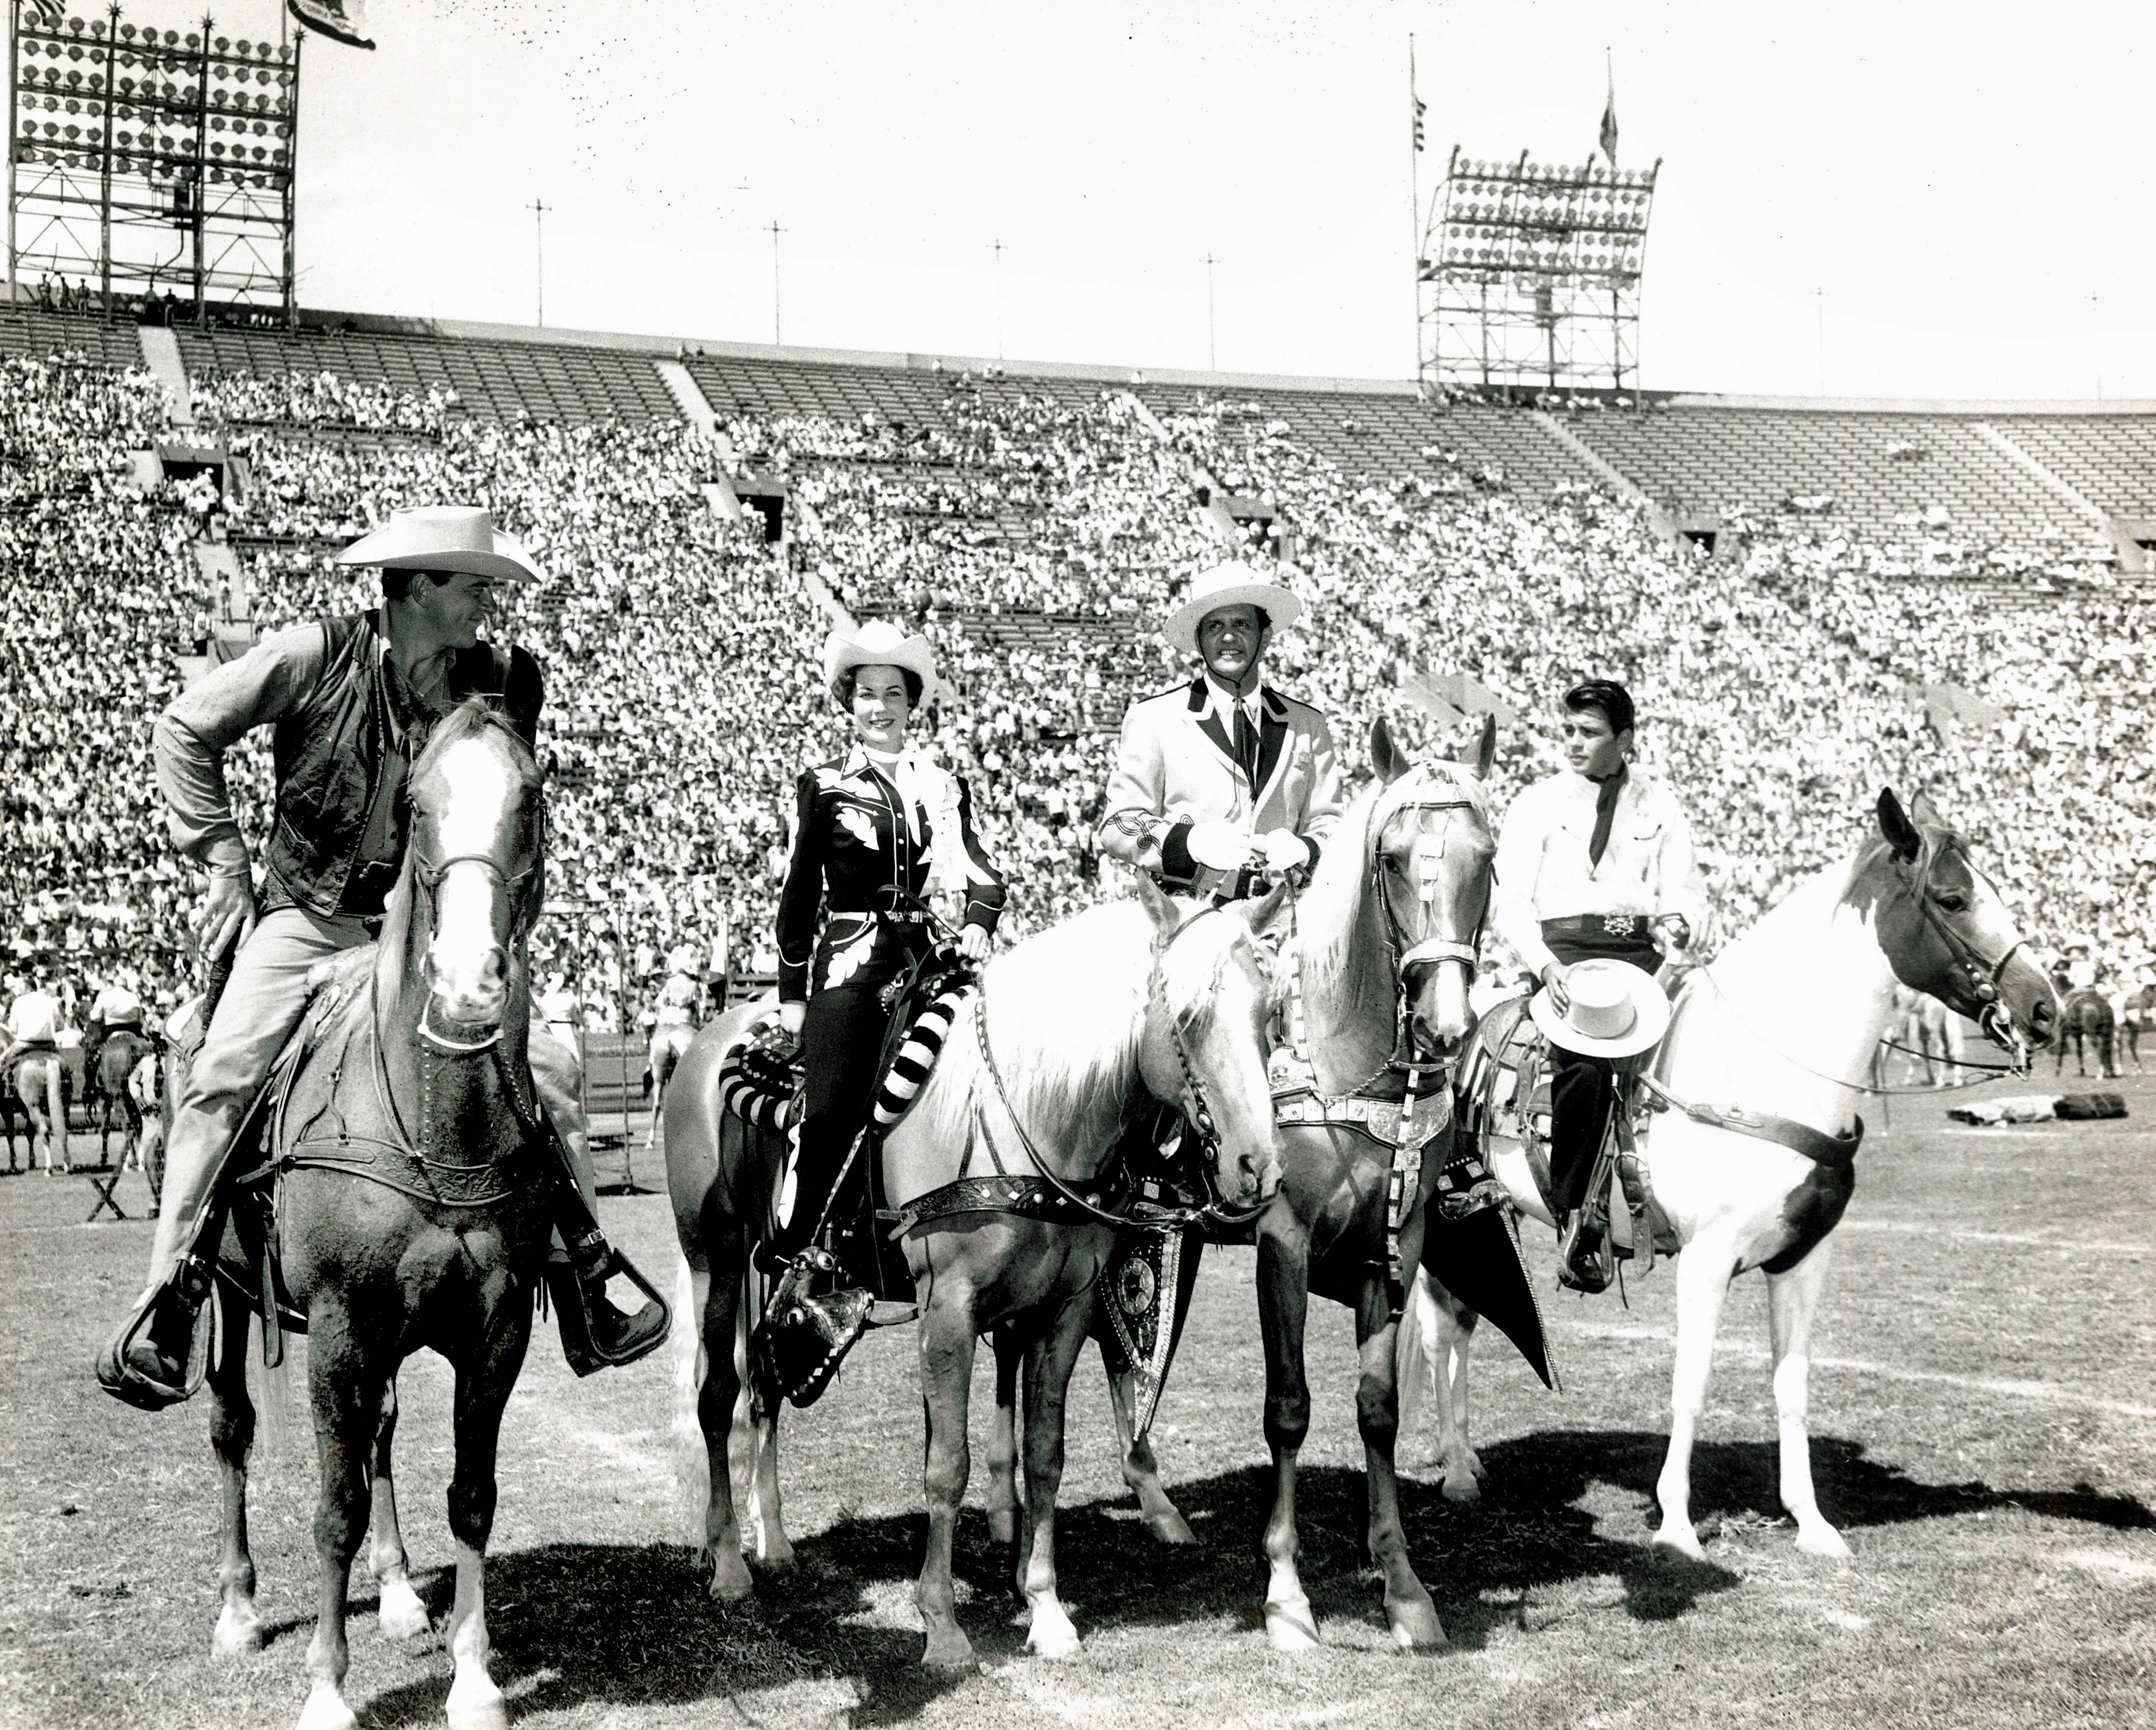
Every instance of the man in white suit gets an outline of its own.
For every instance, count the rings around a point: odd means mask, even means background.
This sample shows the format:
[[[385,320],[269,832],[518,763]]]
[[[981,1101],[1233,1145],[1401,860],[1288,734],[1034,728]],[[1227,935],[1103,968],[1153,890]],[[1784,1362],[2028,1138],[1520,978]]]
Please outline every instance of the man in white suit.
[[[1229,563],[1202,573],[1163,626],[1168,642],[1202,663],[1190,683],[1132,704],[1122,725],[1117,762],[1108,785],[1099,844],[1104,851],[1152,875],[1168,891],[1235,899],[1249,895],[1259,880],[1312,869],[1343,804],[1337,751],[1322,714],[1265,683],[1261,669],[1266,648],[1300,616],[1301,603],[1291,591],[1242,564]]]

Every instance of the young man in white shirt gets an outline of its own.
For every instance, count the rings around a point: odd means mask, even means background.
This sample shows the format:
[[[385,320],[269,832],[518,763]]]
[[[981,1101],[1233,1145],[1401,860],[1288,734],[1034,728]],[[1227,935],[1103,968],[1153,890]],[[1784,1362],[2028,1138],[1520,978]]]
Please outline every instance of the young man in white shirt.
[[[1572,687],[1563,697],[1562,746],[1569,769],[1527,788],[1512,803],[1500,832],[1491,912],[1498,930],[1548,993],[1560,1015],[1568,1006],[1563,981],[1570,966],[1589,958],[1612,958],[1657,973],[1669,952],[1687,948],[1706,917],[1689,823],[1675,798],[1660,780],[1630,766],[1636,717],[1629,692],[1614,680],[1590,680]],[[1579,1231],[1568,1216],[1580,1210],[1615,1096],[1610,1062],[1552,1045],[1549,1052],[1553,1118],[1549,1151],[1553,1207],[1564,1236],[1560,1281],[1577,1289],[1599,1291],[1609,1282],[1609,1265],[1600,1239]]]

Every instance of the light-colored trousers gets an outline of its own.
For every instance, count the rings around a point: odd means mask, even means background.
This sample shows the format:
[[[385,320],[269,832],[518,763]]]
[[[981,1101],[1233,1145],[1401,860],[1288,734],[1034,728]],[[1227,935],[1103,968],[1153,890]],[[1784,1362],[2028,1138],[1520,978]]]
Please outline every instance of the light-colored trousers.
[[[177,1263],[228,1152],[240,1119],[303,1016],[310,997],[308,974],[320,963],[372,940],[359,920],[321,918],[297,907],[285,907],[265,915],[243,943],[178,1101],[166,1152],[164,1180],[150,1272],[152,1287],[165,1279]],[[568,1150],[588,1205],[595,1194],[585,1144],[578,1056],[536,1020],[529,1036],[529,1057],[535,1085]]]

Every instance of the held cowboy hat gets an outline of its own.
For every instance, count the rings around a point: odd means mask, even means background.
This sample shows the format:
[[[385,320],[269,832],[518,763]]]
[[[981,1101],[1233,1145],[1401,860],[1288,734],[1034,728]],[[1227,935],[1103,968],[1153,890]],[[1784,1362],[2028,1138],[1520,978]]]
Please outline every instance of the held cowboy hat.
[[[1576,963],[1567,971],[1563,982],[1570,1007],[1560,1016],[1546,988],[1535,993],[1528,1010],[1537,1026],[1552,1044],[1577,1054],[1609,1058],[1632,1056],[1653,1048],[1666,1032],[1671,1013],[1670,1002],[1653,977],[1638,967],[1615,959],[1594,958]]]
[[[424,571],[471,572],[513,584],[543,582],[544,573],[520,542],[496,530],[490,511],[475,506],[436,506],[395,511],[388,522],[346,548],[336,557],[338,564]]]
[[[937,684],[933,649],[924,636],[906,634],[886,620],[874,619],[854,629],[835,628],[826,639],[822,659],[825,685],[833,684],[844,671],[863,665],[892,665],[915,673],[921,681],[921,705],[925,705],[936,696]]]
[[[1294,624],[1302,610],[1301,603],[1292,592],[1245,564],[1229,562],[1201,573],[1194,579],[1184,598],[1168,615],[1163,629],[1168,644],[1187,655],[1198,654],[1196,638],[1198,626],[1206,614],[1229,606],[1250,605],[1264,609],[1275,636]]]

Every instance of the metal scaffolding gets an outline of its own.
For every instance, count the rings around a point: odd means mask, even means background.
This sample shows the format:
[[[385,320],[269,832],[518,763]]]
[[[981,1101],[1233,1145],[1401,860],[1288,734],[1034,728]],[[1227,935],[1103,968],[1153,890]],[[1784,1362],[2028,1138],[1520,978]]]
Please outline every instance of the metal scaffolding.
[[[1425,388],[1554,388],[1567,385],[1637,388],[1639,296],[1648,222],[1660,162],[1647,170],[1618,170],[1591,157],[1583,167],[1532,164],[1525,152],[1511,162],[1465,160],[1455,146],[1443,184],[1433,193],[1418,254],[1419,369]]]
[[[10,6],[8,249],[9,278],[19,294],[47,276],[88,284],[96,306],[109,313],[165,294],[198,323],[211,304],[274,308],[288,324],[295,314],[293,228],[300,44],[225,39],[206,15],[195,32],[137,28],[112,4],[100,16],[53,21],[57,8],[18,0]]]

